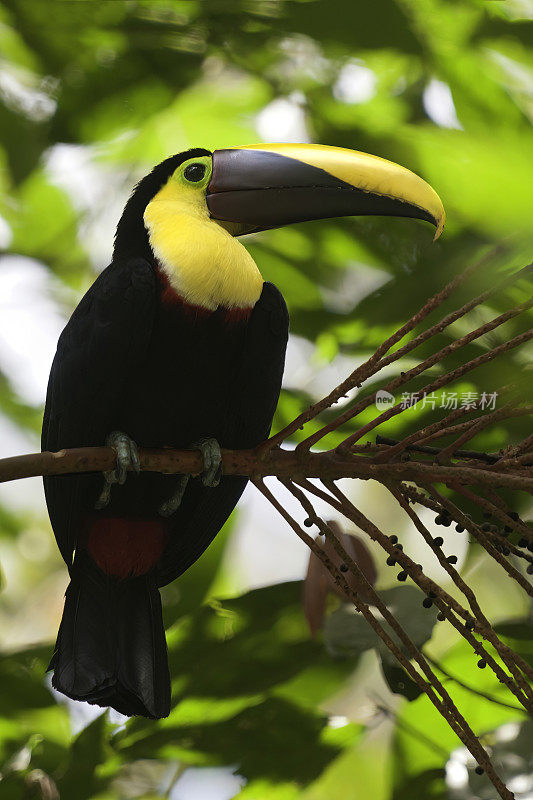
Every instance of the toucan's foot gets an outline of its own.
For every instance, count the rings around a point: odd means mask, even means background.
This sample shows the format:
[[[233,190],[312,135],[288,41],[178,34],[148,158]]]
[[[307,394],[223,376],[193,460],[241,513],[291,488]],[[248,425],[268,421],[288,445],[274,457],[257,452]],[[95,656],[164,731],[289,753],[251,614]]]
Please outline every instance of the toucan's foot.
[[[204,438],[197,442],[192,447],[201,451],[204,464],[204,468],[202,472],[202,481],[204,486],[215,488],[220,482],[222,471],[222,463],[220,447],[217,440],[213,438]],[[190,478],[190,475],[182,475],[179,478],[174,492],[169,499],[159,507],[158,512],[162,517],[169,517],[179,508]]]
[[[95,504],[95,509],[100,510],[109,504],[111,496],[111,488],[113,484],[123,485],[125,483],[128,471],[133,470],[138,473],[140,472],[140,464],[137,446],[131,438],[122,432],[114,431],[106,438],[106,445],[112,447],[117,453],[116,467],[112,470],[103,472],[104,480],[104,486],[100,495]]]
[[[140,462],[136,443],[127,434],[117,431],[113,431],[106,439],[106,445],[111,447],[117,451],[117,458],[115,470],[113,470],[117,477],[116,482],[122,485],[125,483],[128,471],[133,470],[138,473],[140,472]]]
[[[193,445],[194,448],[200,450],[202,454],[204,463],[204,468],[202,474],[202,481],[204,486],[213,488],[219,485],[222,474],[222,461],[220,445],[215,438],[203,438]]]

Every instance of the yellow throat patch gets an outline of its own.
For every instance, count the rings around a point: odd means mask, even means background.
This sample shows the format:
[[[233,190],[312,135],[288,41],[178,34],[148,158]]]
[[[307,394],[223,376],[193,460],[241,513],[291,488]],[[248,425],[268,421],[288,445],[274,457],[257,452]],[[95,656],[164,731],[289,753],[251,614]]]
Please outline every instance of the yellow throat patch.
[[[148,232],[150,245],[171,286],[186,302],[212,310],[220,306],[227,308],[252,308],[259,298],[262,290],[263,280],[255,262],[244,246],[215,221],[210,218],[204,191],[197,185],[189,184],[175,176],[183,169],[183,164],[148,204],[144,213],[144,223]],[[201,157],[194,161],[208,161]]]

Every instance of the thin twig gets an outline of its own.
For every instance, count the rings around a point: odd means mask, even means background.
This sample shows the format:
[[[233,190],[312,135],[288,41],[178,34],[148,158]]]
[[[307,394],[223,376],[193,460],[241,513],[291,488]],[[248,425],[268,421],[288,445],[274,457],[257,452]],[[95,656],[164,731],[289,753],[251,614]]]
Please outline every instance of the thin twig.
[[[533,330],[528,330],[485,353],[461,365],[454,370],[447,372],[428,384],[419,391],[418,395],[429,395],[482,365],[525,343],[533,338]],[[456,341],[436,354],[392,381],[384,387],[384,391],[392,392],[401,385],[420,374],[452,352],[492,329],[489,322],[461,340]],[[383,413],[348,437],[337,447],[337,451],[346,451],[357,441],[380,424],[410,407],[398,402],[394,407]],[[361,402],[354,408],[339,417],[333,422],[324,427],[322,431],[329,432],[339,426],[339,420],[347,422],[371,404],[375,397],[374,393]],[[322,437],[314,435],[312,444]]]
[[[307,409],[284,428],[268,440],[262,447],[261,454],[265,454],[273,448],[278,446],[296,431],[323,411],[335,404],[349,391],[362,383],[381,369],[383,355],[437,308],[474,272],[483,266],[492,258],[502,253],[504,248],[498,245],[455,277],[440,291],[430,298],[416,314],[378,347],[374,354],[363,364],[353,371],[350,376],[324,398]],[[469,310],[483,302],[494,292],[504,287],[501,285],[485,292],[467,304]],[[440,331],[467,312],[464,307],[437,324],[443,326]],[[505,278],[503,285],[508,285],[519,278],[521,271]],[[427,339],[434,334],[436,326],[423,334]],[[400,356],[394,353],[394,360]],[[421,343],[422,339],[416,343]]]
[[[522,711],[521,707],[505,702],[486,693],[466,683],[448,671],[438,662],[426,654],[425,657],[433,666],[450,680],[468,691],[493,703],[512,710]]]
[[[305,532],[266,487],[262,481],[253,481],[257,487],[323,563],[341,589],[350,597],[355,606],[363,615],[377,634],[396,657],[410,677],[419,685],[465,746],[484,770],[503,800],[512,800],[513,796],[496,773],[488,755],[464,718],[460,713],[445,689],[422,656],[419,663],[426,675],[431,676],[430,683],[423,678],[407,659],[372,613],[369,607],[351,588],[321,547]],[[353,561],[352,567],[357,575],[358,569],[360,578],[363,583],[367,580]],[[395,631],[404,639],[397,621],[390,615],[395,626]],[[409,650],[412,650],[410,640],[405,636],[405,642]],[[413,646],[412,654],[416,657],[419,651]],[[438,686],[438,694],[434,690]],[[321,520],[323,526],[328,526]],[[331,537],[336,538],[331,531]],[[387,613],[386,607],[381,603]],[[372,592],[372,587],[368,584]]]
[[[384,448],[374,460],[376,464],[385,461],[389,461],[391,456],[395,456],[405,450],[412,452],[417,452],[431,455],[440,456],[443,450],[435,447],[406,443],[406,440],[400,441],[386,437],[380,436],[376,436],[376,444],[390,445],[390,453]],[[458,458],[464,458],[480,460],[491,464],[496,462],[500,456],[496,454],[470,450],[455,450],[454,455]]]
[[[503,672],[495,660],[485,652],[483,656],[486,662],[493,670],[500,681],[506,685],[528,711],[533,714],[533,691],[515,668],[513,658],[509,658],[505,646],[500,641],[482,612],[474,593],[455,568],[447,561],[440,547],[436,546],[429,532],[413,510],[399,492],[389,486],[391,492],[435,554],[441,566],[447,573],[466,598],[475,617],[481,624],[481,634],[493,645],[508,668],[513,674],[517,682],[518,686]]]

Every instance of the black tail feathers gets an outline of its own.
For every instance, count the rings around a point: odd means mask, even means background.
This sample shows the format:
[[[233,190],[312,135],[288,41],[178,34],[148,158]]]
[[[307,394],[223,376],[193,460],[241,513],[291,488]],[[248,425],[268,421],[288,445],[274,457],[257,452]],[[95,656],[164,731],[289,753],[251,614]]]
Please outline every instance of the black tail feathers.
[[[48,670],[54,670],[52,685],[68,697],[105,707],[109,706],[128,716],[137,715],[153,718],[167,717],[170,711],[170,680],[159,590],[150,574],[129,579],[121,580],[105,575],[85,552],[78,552],[72,570],[71,581],[66,591],[64,611],[54,652]]]

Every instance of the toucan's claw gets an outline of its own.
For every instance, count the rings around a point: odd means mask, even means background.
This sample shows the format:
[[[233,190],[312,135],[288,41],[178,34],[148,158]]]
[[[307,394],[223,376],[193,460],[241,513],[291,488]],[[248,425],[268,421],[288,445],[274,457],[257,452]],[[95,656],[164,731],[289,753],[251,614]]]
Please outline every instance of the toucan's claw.
[[[192,445],[192,448],[199,449],[202,454],[204,465],[201,477],[203,485],[207,487],[213,488],[219,485],[222,475],[222,462],[220,446],[218,442],[215,438],[203,438]],[[169,517],[177,511],[181,503],[191,475],[183,475],[178,477],[178,482],[174,492],[169,499],[159,507],[158,512],[162,517]]]
[[[123,485],[126,480],[128,471],[133,470],[138,473],[140,472],[140,463],[137,446],[131,438],[122,432],[115,431],[107,436],[105,444],[115,450],[117,454],[116,467],[112,470],[103,472],[104,480],[104,486],[98,499],[95,504],[95,509],[100,510],[108,505],[111,498],[111,488],[113,484]]]
[[[188,474],[179,476],[177,485],[175,490],[171,497],[159,507],[158,512],[162,517],[170,517],[179,507],[188,484],[190,476]]]
[[[100,510],[104,508],[109,504],[111,495],[111,486],[115,483],[117,483],[117,479],[115,471],[111,471],[103,472],[104,482],[104,486],[94,506],[96,510]]]

